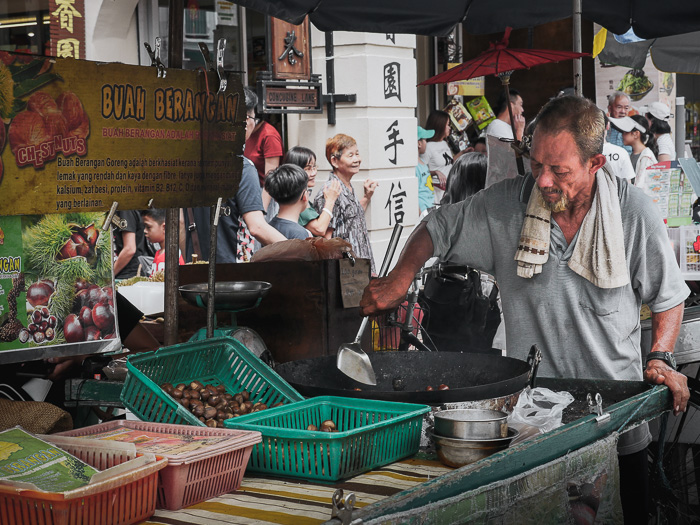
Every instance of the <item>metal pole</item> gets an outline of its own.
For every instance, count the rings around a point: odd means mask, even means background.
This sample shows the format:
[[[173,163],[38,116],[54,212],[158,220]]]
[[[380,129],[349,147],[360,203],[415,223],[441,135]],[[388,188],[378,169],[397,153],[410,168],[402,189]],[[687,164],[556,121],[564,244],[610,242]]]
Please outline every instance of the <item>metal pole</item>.
[[[334,57],[334,53],[333,32],[328,30],[325,34],[326,73],[326,93],[332,97],[335,92]],[[336,125],[336,113],[335,102],[331,99],[327,104],[327,120],[329,125]]]
[[[217,232],[222,202],[222,198],[219,197],[216,205],[211,207],[210,216],[210,252],[208,264],[207,325],[207,338],[213,337],[215,321],[215,293],[216,271]]]
[[[676,97],[675,102],[675,145],[677,158],[681,158],[685,157],[686,120],[685,103],[685,97]]]
[[[164,343],[166,347],[177,343],[178,335],[178,296],[179,274],[179,209],[173,208],[166,211],[166,232],[165,243],[166,247],[165,260],[164,333]],[[170,0],[169,5],[168,65],[169,68],[182,68],[183,46],[184,0]]]
[[[582,48],[581,33],[581,15],[582,7],[581,0],[573,0],[573,51],[580,53]],[[573,61],[574,72],[573,79],[575,94],[578,96],[582,96],[582,58],[578,58]]]

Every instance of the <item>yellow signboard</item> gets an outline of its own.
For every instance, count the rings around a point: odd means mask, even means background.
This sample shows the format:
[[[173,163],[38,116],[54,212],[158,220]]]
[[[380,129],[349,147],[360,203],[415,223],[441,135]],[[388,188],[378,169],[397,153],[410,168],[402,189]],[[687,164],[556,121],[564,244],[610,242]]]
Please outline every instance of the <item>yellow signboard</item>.
[[[466,96],[482,96],[485,92],[485,80],[483,76],[465,80],[463,80],[447,83],[447,96],[453,96],[457,95]],[[459,63],[448,63],[448,70],[459,65]]]
[[[0,130],[0,216],[106,210],[116,201],[119,209],[143,209],[149,204],[158,208],[211,205],[220,197],[232,197],[238,187],[242,165],[245,110],[241,84],[237,77],[228,78],[228,90],[217,94],[218,79],[199,71],[168,70],[166,78],[158,78],[155,68],[64,59],[53,59],[0,52]]]

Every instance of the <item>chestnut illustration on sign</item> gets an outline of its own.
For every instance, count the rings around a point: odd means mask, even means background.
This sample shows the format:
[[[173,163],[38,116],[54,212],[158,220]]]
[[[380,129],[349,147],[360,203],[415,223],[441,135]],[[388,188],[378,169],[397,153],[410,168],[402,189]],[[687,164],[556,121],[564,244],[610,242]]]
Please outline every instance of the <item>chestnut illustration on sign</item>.
[[[65,317],[63,328],[65,338],[67,342],[71,343],[114,338],[115,322],[113,295],[113,289],[109,286],[101,287],[78,278],[75,283],[75,297],[71,313]]]
[[[68,343],[75,343],[85,341],[85,335],[82,324],[80,322],[79,318],[74,314],[68,314],[64,320],[63,329],[64,337]]]
[[[38,281],[29,286],[26,293],[26,299],[28,304],[31,308],[35,308],[39,306],[46,306],[49,304],[49,300],[54,291],[54,287],[52,282],[47,280],[41,280],[43,281]]]
[[[55,136],[65,138],[74,137],[85,139],[89,134],[89,119],[79,98],[73,92],[62,92],[55,101],[47,92],[35,92],[28,99],[26,109],[17,114],[11,121],[8,133],[11,150],[17,161],[17,149],[28,146],[38,146],[44,143],[54,141]],[[18,165],[22,164],[18,160]]]
[[[69,225],[72,233],[60,250],[56,257],[58,261],[69,259],[73,257],[91,257],[94,253],[95,247],[99,236],[99,232],[93,223],[87,226]]]
[[[55,331],[57,324],[57,317],[51,313],[50,309],[46,306],[36,305],[34,310],[28,317],[29,324],[19,332],[19,338],[20,342],[25,343],[31,341],[37,344],[41,344],[53,341],[55,338]],[[29,290],[38,285],[46,285],[44,281],[35,283],[29,287],[27,295],[29,301]]]

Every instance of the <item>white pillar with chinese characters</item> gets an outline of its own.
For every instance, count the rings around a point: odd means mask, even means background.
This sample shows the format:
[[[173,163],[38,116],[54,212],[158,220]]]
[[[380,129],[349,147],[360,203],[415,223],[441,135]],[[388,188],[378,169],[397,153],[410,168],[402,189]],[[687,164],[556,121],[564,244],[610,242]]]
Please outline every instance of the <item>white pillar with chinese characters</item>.
[[[336,103],[336,125],[329,126],[325,109],[323,114],[290,115],[288,120],[289,146],[300,145],[308,147],[316,153],[319,170],[317,189],[321,187],[331,168],[325,157],[325,141],[339,132],[350,135],[357,141],[362,161],[361,172],[353,178],[353,187],[359,198],[363,196],[363,183],[368,177],[379,183],[366,214],[375,262],[379,269],[394,226],[397,221],[404,226],[401,245],[419,220],[418,188],[415,170],[418,156],[417,147],[417,122],[415,111],[417,103],[415,46],[417,37],[410,35],[340,32],[333,32],[334,52],[335,94],[357,94],[356,103]],[[313,72],[323,74],[323,92],[327,94],[325,34],[312,27]]]

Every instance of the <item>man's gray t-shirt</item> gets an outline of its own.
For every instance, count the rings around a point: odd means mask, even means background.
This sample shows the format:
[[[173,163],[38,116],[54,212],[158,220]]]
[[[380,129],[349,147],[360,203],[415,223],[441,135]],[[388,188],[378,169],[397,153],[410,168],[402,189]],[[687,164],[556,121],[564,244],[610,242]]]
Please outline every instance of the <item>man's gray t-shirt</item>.
[[[434,255],[442,260],[477,268],[495,276],[500,288],[506,331],[508,356],[524,360],[532,344],[537,344],[544,355],[539,370],[540,376],[585,379],[642,380],[642,360],[640,346],[640,308],[642,303],[648,304],[654,313],[663,312],[683,302],[690,293],[682,278],[668,239],[663,222],[653,202],[639,189],[618,178],[618,187],[622,216],[626,258],[630,281],[628,285],[613,289],[600,289],[567,267],[579,233],[568,246],[556,221],[552,219],[549,259],[540,273],[529,279],[518,277],[514,258],[533,180],[529,177],[504,180],[460,203],[442,207],[427,217],[427,227],[434,245]],[[622,455],[635,453],[644,449],[651,441],[648,425],[644,424],[623,434],[618,442],[618,453]]]
[[[428,217],[427,227],[435,246],[434,255],[444,261],[471,266],[494,275],[500,287],[506,329],[507,351],[509,356],[525,360],[531,345],[536,343],[544,354],[539,373],[546,377],[641,380],[643,366],[640,348],[640,306],[645,302],[655,313],[667,310],[683,302],[689,291],[682,278],[668,239],[664,224],[653,202],[640,190],[618,178],[626,257],[630,280],[627,286],[611,289],[600,289],[567,267],[579,234],[568,247],[556,222],[552,220],[549,259],[539,274],[530,279],[518,277],[514,260],[529,195],[527,177],[506,180],[478,193],[464,202],[442,207]]]

